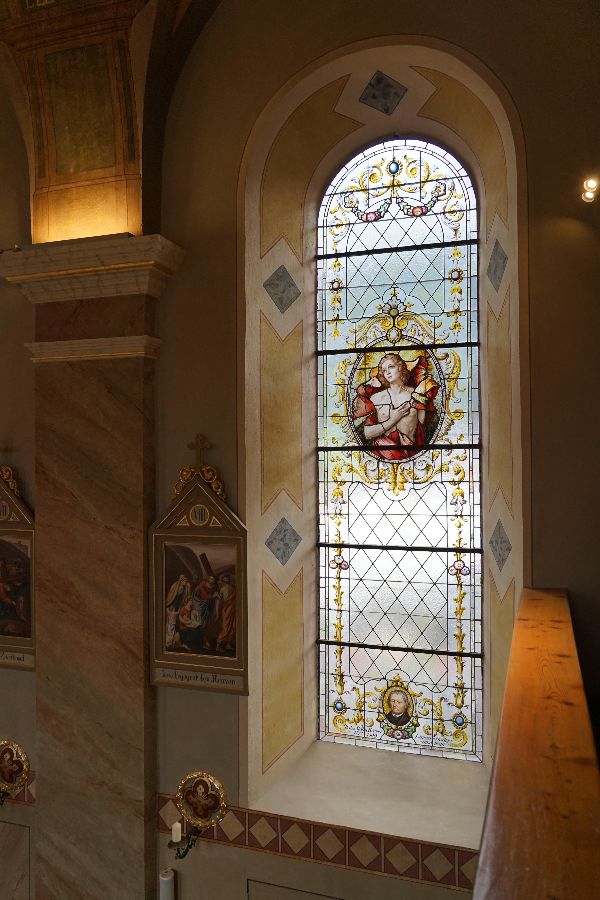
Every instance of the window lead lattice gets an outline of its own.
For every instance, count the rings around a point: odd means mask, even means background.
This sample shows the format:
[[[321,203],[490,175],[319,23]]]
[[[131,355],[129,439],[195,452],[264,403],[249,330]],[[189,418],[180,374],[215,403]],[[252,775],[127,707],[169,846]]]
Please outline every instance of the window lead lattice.
[[[480,760],[482,751],[482,564],[480,494],[480,438],[476,196],[467,172],[451,154],[429,142],[393,139],[363,151],[342,168],[326,192],[318,216],[317,309],[319,522],[320,637],[320,738],[326,740]]]

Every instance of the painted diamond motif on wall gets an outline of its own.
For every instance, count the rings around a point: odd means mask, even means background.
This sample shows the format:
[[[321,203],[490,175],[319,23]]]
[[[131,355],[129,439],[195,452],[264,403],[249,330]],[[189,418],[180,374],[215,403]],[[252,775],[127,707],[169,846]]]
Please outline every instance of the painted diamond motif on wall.
[[[267,546],[282,565],[286,565],[289,560],[301,541],[301,537],[285,517],[281,519],[265,542]]]
[[[496,239],[487,270],[487,275],[495,290],[499,291],[500,286],[508,260],[508,256],[500,244]]]
[[[309,839],[305,833],[295,822],[290,828],[286,830],[282,836],[293,852],[297,854],[309,843]]]
[[[361,102],[387,115],[391,115],[397,107],[400,101],[407,92],[407,88],[399,82],[380,71],[376,71],[360,97]]]
[[[477,855],[473,855],[473,857],[461,866],[461,870],[464,874],[468,881],[472,884],[474,884],[476,874],[478,859]]]
[[[437,849],[423,861],[438,882],[447,876],[453,867],[446,856],[438,849]]]
[[[159,812],[160,817],[169,830],[174,823],[181,820],[181,814],[174,802],[169,800],[162,808]]]
[[[399,842],[386,853],[387,860],[392,864],[399,874],[403,874],[408,869],[416,863],[416,857],[408,851],[408,849],[400,842]]]
[[[350,847],[353,854],[363,867],[367,868],[379,855],[379,850],[370,839],[364,835]]]
[[[497,564],[501,572],[512,550],[512,546],[500,519],[499,519],[492,535],[490,539],[489,544]]]
[[[250,830],[252,834],[262,848],[266,847],[277,835],[275,831],[265,818],[261,817],[251,828]]]
[[[245,830],[245,826],[239,820],[233,811],[230,810],[223,819],[220,825],[228,840],[232,842]]]
[[[330,828],[318,838],[316,842],[323,854],[330,860],[342,850],[344,846]]]
[[[281,313],[285,313],[300,295],[301,291],[284,265],[280,265],[263,284],[263,286]]]

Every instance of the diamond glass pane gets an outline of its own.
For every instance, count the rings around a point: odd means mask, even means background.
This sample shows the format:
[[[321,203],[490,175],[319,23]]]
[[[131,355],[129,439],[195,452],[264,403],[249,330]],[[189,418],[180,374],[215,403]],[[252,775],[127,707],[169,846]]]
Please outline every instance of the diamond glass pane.
[[[481,558],[479,360],[477,294],[477,215],[474,191],[466,171],[450,154],[429,142],[388,140],[359,154],[340,171],[326,193],[319,214],[317,317],[320,605],[320,738],[403,751],[481,759],[482,740],[482,571]]]

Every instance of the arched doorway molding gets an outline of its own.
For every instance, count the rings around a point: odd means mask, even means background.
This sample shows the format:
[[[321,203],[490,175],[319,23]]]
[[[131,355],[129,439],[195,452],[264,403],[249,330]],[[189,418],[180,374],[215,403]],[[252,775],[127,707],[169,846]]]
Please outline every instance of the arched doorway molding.
[[[312,451],[315,441],[314,315],[316,218],[322,192],[335,172],[357,151],[393,133],[433,139],[461,159],[472,174],[480,199],[480,332],[482,348],[483,540],[485,555],[484,650],[486,658],[484,767],[465,764],[461,775],[482,811],[501,699],[515,605],[529,566],[528,389],[526,259],[526,206],[523,140],[514,104],[492,73],[462,50],[438,41],[412,36],[357,43],[312,64],[277,93],[256,123],[244,154],[238,193],[240,369],[240,452],[239,461],[240,511],[249,528],[250,699],[241,706],[240,751],[242,792],[250,806],[314,817],[302,803],[302,782],[314,772],[328,773],[329,790],[322,795],[322,816],[333,823],[343,812],[337,800],[342,777],[368,769],[371,786],[384,797],[390,781],[390,767],[398,768],[393,783],[401,785],[407,774],[443,783],[445,759],[389,759],[390,754],[336,746],[316,746],[316,560],[314,541],[316,515],[316,481]],[[387,96],[377,98],[377,85],[364,92],[377,71],[389,80]],[[392,823],[378,820],[376,799],[369,827],[386,829]],[[407,88],[392,113],[388,110],[401,88]]]

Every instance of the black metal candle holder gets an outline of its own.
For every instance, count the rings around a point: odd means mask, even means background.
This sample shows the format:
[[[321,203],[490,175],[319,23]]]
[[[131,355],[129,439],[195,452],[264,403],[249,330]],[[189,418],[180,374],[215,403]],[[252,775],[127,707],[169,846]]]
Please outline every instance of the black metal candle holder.
[[[191,828],[180,842],[169,841],[168,845],[171,849],[175,848],[176,859],[183,859],[196,844],[200,836],[210,828],[218,824],[224,817],[228,809],[227,797],[220,781],[210,773],[202,771],[197,771],[186,774],[180,781],[175,801],[178,809],[186,822]]]

